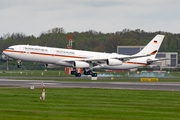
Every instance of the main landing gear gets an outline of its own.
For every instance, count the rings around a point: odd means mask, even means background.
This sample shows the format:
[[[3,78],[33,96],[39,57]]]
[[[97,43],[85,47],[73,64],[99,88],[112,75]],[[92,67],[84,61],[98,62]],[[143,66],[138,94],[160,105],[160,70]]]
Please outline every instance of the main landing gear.
[[[75,75],[77,77],[81,77],[81,73],[78,73],[77,70],[73,70],[72,72],[71,70],[71,75]]]
[[[91,75],[93,77],[97,77],[97,73],[93,73],[93,71],[92,70],[88,70],[84,69],[83,72],[84,70],[84,75]]]
[[[77,77],[81,77],[81,73],[78,73],[76,68],[73,68],[73,71],[71,71],[71,75],[75,75]]]
[[[97,73],[95,73],[91,70],[89,70],[83,69],[84,72],[82,73],[85,75],[91,75],[93,77],[97,77]],[[71,71],[71,75],[75,75],[77,77],[81,77],[81,73],[77,73],[79,72],[75,69],[77,68],[73,68],[73,71]]]

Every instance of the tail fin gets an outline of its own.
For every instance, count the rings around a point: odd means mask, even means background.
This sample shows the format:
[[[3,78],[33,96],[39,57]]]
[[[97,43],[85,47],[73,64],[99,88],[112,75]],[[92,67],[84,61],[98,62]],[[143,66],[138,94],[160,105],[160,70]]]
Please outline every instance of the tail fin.
[[[164,37],[164,35],[156,35],[142,50],[138,53],[135,55],[142,55],[149,54],[152,56],[150,57],[154,59],[160,47]]]

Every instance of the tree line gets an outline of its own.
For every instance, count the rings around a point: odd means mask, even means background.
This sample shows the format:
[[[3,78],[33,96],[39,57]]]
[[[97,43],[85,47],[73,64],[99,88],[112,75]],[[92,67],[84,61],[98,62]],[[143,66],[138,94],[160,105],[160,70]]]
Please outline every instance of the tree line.
[[[147,44],[154,36],[158,34],[162,34],[166,36],[165,37],[159,51],[162,52],[178,52],[180,59],[180,34],[175,34],[167,32],[160,31],[154,32],[145,32],[144,30],[136,29],[137,30],[123,29],[122,31],[118,31],[114,33],[103,33],[92,30],[91,30],[84,32],[76,32],[78,31],[72,32],[65,32],[64,28],[54,28],[45,32],[41,33],[38,37],[32,36],[27,36],[23,33],[20,33],[6,34],[1,37],[0,38],[0,52],[1,52],[8,47],[12,45],[24,44],[35,45],[54,47],[61,48],[66,48],[68,43],[68,35],[70,34],[72,35],[73,43],[73,49],[86,50],[96,51],[101,52],[109,52],[109,53],[113,52],[117,52],[117,46],[142,46]]]

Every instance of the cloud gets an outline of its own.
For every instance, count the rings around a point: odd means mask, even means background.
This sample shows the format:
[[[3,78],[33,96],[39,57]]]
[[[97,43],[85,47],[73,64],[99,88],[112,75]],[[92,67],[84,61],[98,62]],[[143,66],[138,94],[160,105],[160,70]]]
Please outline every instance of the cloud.
[[[7,33],[19,32],[23,32],[28,35],[32,35],[38,36],[41,32],[46,31],[52,28],[57,27],[63,27],[67,32],[80,31],[78,32],[86,31],[90,29],[107,33],[108,32],[113,32],[120,31],[125,28],[134,29],[142,29],[146,31],[165,31],[169,32],[178,33],[180,29],[179,21],[180,17],[178,14],[180,1],[176,0],[171,1],[167,0],[160,0],[156,1],[154,0],[148,1],[140,0],[136,1],[124,0],[72,0],[74,1],[66,0],[38,0],[34,1],[26,0],[0,0],[2,4],[0,4],[0,13],[1,17],[0,22],[0,36]]]

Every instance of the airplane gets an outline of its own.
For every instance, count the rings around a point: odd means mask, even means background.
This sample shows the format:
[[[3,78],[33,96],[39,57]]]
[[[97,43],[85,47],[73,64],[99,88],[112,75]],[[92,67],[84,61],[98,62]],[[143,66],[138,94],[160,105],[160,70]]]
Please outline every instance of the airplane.
[[[95,52],[91,51],[86,51],[70,49],[58,48],[40,46],[32,45],[15,45],[11,46],[4,50],[2,54],[14,59],[18,60],[18,67],[21,68],[21,61],[37,62],[51,65],[60,66],[73,67],[71,74],[76,76],[77,77],[81,77],[81,73],[77,73],[77,68],[83,68],[83,74],[86,75],[90,75],[93,77],[97,77],[97,73],[92,70],[96,68],[112,70],[121,70],[137,68],[150,65],[154,63],[155,62],[160,61],[159,59],[155,59],[155,57],[157,53],[164,38],[164,35],[156,35],[139,53],[132,55],[125,55],[114,53]]]

